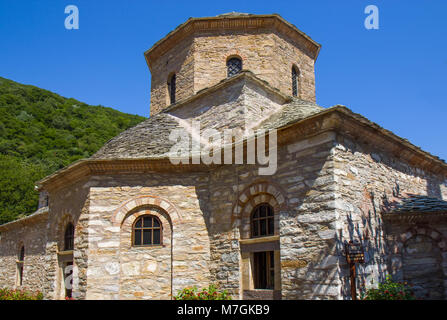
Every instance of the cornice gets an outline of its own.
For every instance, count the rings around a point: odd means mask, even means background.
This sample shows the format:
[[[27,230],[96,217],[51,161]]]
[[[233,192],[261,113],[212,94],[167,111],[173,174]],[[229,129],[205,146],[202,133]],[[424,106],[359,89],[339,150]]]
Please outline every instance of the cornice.
[[[152,61],[156,60],[165,53],[175,46],[181,40],[200,32],[210,32],[226,30],[244,30],[275,29],[282,34],[299,43],[303,44],[311,57],[316,60],[320,50],[321,45],[313,40],[306,34],[277,14],[269,15],[255,15],[233,16],[223,16],[196,18],[190,18],[185,22],[166,35],[165,37],[158,41],[148,50],[144,54],[147,64],[151,70]]]
[[[433,173],[443,175],[447,180],[447,164],[438,158],[422,150],[403,139],[343,106],[334,106],[307,118],[277,129],[278,133],[277,137],[278,145],[281,145],[310,138],[321,133],[330,131],[345,135],[358,142],[372,145],[378,149],[391,154],[396,158],[409,164]],[[56,189],[92,175],[119,174],[162,172],[206,171],[222,165],[188,164],[175,165],[166,157],[145,159],[113,159],[103,160],[89,159],[81,160],[45,178],[38,183],[39,188],[49,191]],[[233,151],[237,144],[243,143],[244,150],[246,146],[246,141],[254,137],[246,137],[243,142],[239,141],[232,144]]]
[[[47,191],[52,191],[71,184],[93,175],[103,175],[126,174],[140,173],[161,172],[186,172],[184,171],[195,172],[206,171],[215,166],[202,164],[195,165],[191,164],[173,164],[169,157],[159,157],[161,158],[139,159],[82,159],[65,168],[64,168],[41,180],[37,184],[39,190],[43,189]]]
[[[337,105],[302,120],[280,128],[279,130],[284,130],[293,127],[292,135],[292,139],[296,139],[300,137],[309,137],[327,131],[334,131],[349,137],[353,140],[365,144],[374,146],[374,148],[390,153],[394,158],[436,174],[442,174],[447,180],[447,163],[435,156],[414,145],[407,140],[400,137],[362,116],[353,112],[344,106]]]

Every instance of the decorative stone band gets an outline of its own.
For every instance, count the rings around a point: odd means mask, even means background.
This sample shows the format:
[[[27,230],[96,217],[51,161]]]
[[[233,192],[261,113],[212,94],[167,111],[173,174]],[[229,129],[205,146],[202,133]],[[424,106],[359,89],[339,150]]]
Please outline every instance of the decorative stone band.
[[[145,195],[130,200],[125,202],[113,213],[112,218],[112,222],[114,226],[120,226],[128,213],[142,207],[150,206],[154,206],[160,208],[168,214],[171,220],[173,228],[174,229],[182,222],[182,218],[175,206],[169,201],[163,198],[157,196],[149,195]]]
[[[400,235],[392,245],[392,252],[396,254],[401,252],[402,248],[403,248],[406,241],[417,235],[424,235],[430,237],[437,245],[442,252],[447,252],[447,239],[442,234],[442,233],[432,228],[425,226],[416,226],[412,227],[405,232]]]

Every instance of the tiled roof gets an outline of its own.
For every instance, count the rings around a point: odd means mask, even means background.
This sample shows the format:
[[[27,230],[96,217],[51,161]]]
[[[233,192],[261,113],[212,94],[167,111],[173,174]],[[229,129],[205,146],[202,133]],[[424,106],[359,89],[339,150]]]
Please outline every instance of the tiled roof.
[[[176,142],[170,140],[169,135],[173,130],[182,128],[179,119],[168,113],[171,108],[168,108],[167,111],[154,115],[136,126],[125,131],[109,141],[96,153],[90,159],[126,159],[155,158],[166,157]],[[256,129],[278,129],[289,124],[296,122],[326,109],[310,102],[294,98],[289,102],[284,104],[280,110],[272,115],[262,122]],[[262,80],[257,83],[265,89],[269,88],[268,84]],[[248,71],[245,76],[259,79]],[[212,88],[202,90],[202,91],[211,90]],[[227,81],[235,81],[231,79]],[[206,95],[206,92],[201,93]]]
[[[155,115],[135,126],[123,132],[109,141],[96,153],[90,158],[95,159],[115,159],[124,158],[128,159],[137,158],[146,158],[157,157],[167,153],[175,143],[169,140],[169,135],[172,130],[180,128],[178,121],[168,114],[164,113],[160,113]]]
[[[271,116],[266,120],[262,122],[259,128],[267,130],[270,129],[278,129],[306,118],[325,110],[326,109],[314,103],[295,98],[290,102],[285,104],[281,110]]]
[[[423,212],[440,212],[444,211],[447,212],[447,201],[445,201],[435,198],[422,195],[406,194],[405,196],[393,199],[393,200],[385,202],[384,207],[384,211],[388,214],[420,213]]]
[[[26,221],[31,221],[35,218],[42,217],[40,216],[44,216],[49,213],[49,209],[46,205],[46,207],[42,207],[33,213],[25,217],[17,219],[13,221],[5,223],[1,225],[0,226],[0,231],[6,230],[7,229],[11,227],[14,227],[21,223],[28,222]]]

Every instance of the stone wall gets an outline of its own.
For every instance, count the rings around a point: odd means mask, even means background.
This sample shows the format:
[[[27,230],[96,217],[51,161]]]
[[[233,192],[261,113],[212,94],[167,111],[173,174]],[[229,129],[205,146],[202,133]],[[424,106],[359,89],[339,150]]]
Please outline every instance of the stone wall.
[[[224,166],[212,172],[210,181],[211,209],[211,264],[212,281],[231,292],[237,299],[243,296],[241,285],[248,270],[243,267],[244,263],[240,253],[241,230],[249,228],[239,213],[249,212],[255,203],[266,201],[272,196],[278,204],[278,218],[274,223],[279,223],[280,263],[277,267],[280,274],[280,285],[274,289],[281,289],[282,299],[338,299],[341,295],[338,267],[339,259],[336,244],[336,217],[334,207],[335,185],[332,149],[334,144],[335,134],[325,133],[312,139],[293,143],[280,149],[278,155],[279,170],[272,176],[258,176],[258,165]],[[238,202],[243,208],[237,207]]]
[[[195,285],[203,287],[209,284],[209,265],[210,247],[208,235],[208,174],[184,174],[180,173],[166,174],[152,172],[142,175],[94,176],[91,180],[89,219],[88,286],[87,299],[168,299],[185,287]],[[130,221],[147,210],[159,216],[165,228],[163,233],[165,241],[162,247],[149,247],[131,248],[130,243]]]
[[[338,143],[334,150],[335,178],[337,182],[336,197],[336,212],[339,217],[338,231],[340,240],[362,240],[365,251],[366,260],[364,264],[359,265],[359,286],[371,286],[371,280],[376,285],[379,281],[383,281],[386,275],[390,273],[397,275],[397,279],[402,279],[402,264],[392,262],[392,248],[402,232],[418,223],[394,222],[384,221],[381,212],[384,196],[391,197],[398,192],[426,195],[440,199],[447,199],[447,189],[444,183],[444,177],[429,172],[401,161],[396,157],[388,154],[378,146],[364,144],[359,141],[355,142],[344,136],[339,135],[337,139]],[[343,294],[345,298],[350,297],[349,286],[349,271],[344,258],[340,271],[343,275],[344,290]],[[442,224],[434,227],[440,230],[446,226]]]
[[[7,230],[1,227],[0,234],[0,288],[7,288],[11,289],[15,288],[33,291],[41,291],[45,286],[47,264],[45,258],[45,251],[48,227],[47,224],[47,215],[44,213],[42,217],[26,219],[9,226]],[[25,248],[25,256],[23,266],[23,275],[22,286],[18,286],[18,265],[19,253],[22,246]],[[47,208],[42,209],[47,210]]]
[[[326,132],[310,139],[297,141],[287,146],[288,160],[281,163],[280,182],[283,189],[287,190],[289,202],[289,212],[282,212],[280,228],[281,232],[281,266],[283,270],[282,279],[283,298],[291,299],[337,299],[341,298],[340,285],[340,275],[338,269],[340,255],[337,246],[336,222],[337,218],[334,208],[336,182],[334,178],[333,148],[335,137],[334,132]]]
[[[89,205],[89,191],[90,185],[86,179],[67,186],[56,191],[50,192],[50,207],[48,219],[48,229],[45,260],[47,264],[46,269],[44,290],[46,299],[62,299],[65,297],[63,269],[64,259],[73,260],[74,264],[73,277],[75,280],[73,286],[73,293],[79,298],[84,298],[86,293],[87,277],[87,259],[86,252],[88,244],[88,234],[87,225],[89,217],[88,209]],[[64,234],[68,223],[72,223],[75,227],[74,244],[74,249],[71,257],[63,256],[60,253],[64,251]]]
[[[387,244],[389,248],[388,260],[389,272],[396,281],[406,282],[412,285],[416,296],[421,299],[434,299],[438,300],[447,298],[447,224],[442,216],[437,218],[427,218],[418,221],[402,219],[394,221],[387,221],[385,224]]]
[[[120,241],[119,262],[121,269],[119,286],[121,299],[133,299],[137,298],[146,299],[171,299],[170,295],[172,283],[171,277],[173,258],[172,235],[173,231],[171,218],[167,212],[155,206],[144,207],[144,206],[125,217],[120,229]],[[136,219],[145,215],[150,215],[158,218],[162,227],[161,238],[161,245],[150,247],[134,247],[132,244],[132,227]]]
[[[63,268],[66,261],[74,261],[73,278],[77,280],[73,286],[73,292],[79,298],[84,298],[86,291],[87,271],[86,258],[87,240],[88,236],[86,226],[86,222],[88,218],[88,196],[89,186],[84,180],[51,193],[49,207],[40,208],[38,212],[45,211],[44,218],[41,218],[42,214],[32,216],[17,222],[13,222],[9,228],[3,232],[0,244],[0,252],[2,261],[0,268],[5,268],[0,274],[0,286],[10,287],[15,285],[17,276],[17,259],[19,242],[23,241],[25,248],[24,276],[23,287],[32,290],[40,290],[46,299],[63,299],[65,295]],[[64,232],[69,222],[75,226],[75,239],[73,253],[62,255],[64,251]]]
[[[273,37],[275,41],[275,54],[272,60],[274,67],[273,77],[269,79],[265,78],[268,82],[273,79],[272,85],[277,88],[285,94],[292,95],[292,83],[291,78],[292,66],[294,65],[299,69],[298,88],[298,97],[307,101],[316,102],[315,67],[315,61],[305,53],[306,49],[300,44],[295,42],[286,36],[277,32],[275,32]]]
[[[195,93],[194,88],[194,61],[193,57],[194,49],[193,38],[186,38],[177,45],[167,52],[161,57],[155,61],[153,61],[151,72],[151,92],[150,115],[153,115],[170,105],[170,99],[167,85],[169,77],[174,73],[176,74],[176,101],[192,96]]]
[[[259,176],[258,165],[225,165],[205,171],[146,172],[142,174],[131,174],[123,170],[122,174],[92,176],[50,193],[50,209],[47,215],[32,217],[3,228],[0,241],[0,285],[15,286],[17,265],[16,261],[21,240],[25,246],[24,288],[43,290],[47,299],[63,298],[62,276],[63,236],[66,225],[71,221],[75,226],[75,243],[72,255],[75,266],[75,294],[81,299],[169,299],[179,290],[189,286],[204,287],[214,282],[227,291],[235,298],[243,298],[246,291],[252,296],[260,296],[252,287],[251,256],[241,250],[249,245],[249,217],[254,207],[261,203],[269,203],[275,211],[275,234],[266,242],[257,239],[256,246],[264,246],[275,253],[275,291],[271,296],[280,295],[282,299],[349,299],[349,272],[343,252],[343,241],[361,239],[365,248],[366,263],[359,266],[359,285],[369,285],[371,280],[380,281],[390,272],[398,280],[414,280],[422,297],[429,292],[429,298],[445,297],[447,268],[447,226],[445,222],[424,220],[394,221],[383,219],[381,211],[382,198],[400,192],[423,194],[442,199],[447,199],[447,189],[444,178],[401,161],[389,155],[379,147],[351,141],[348,137],[331,131],[303,140],[297,131],[278,151],[278,168],[273,176]],[[156,215],[163,223],[163,245],[154,247],[132,247],[131,228],[135,219],[146,214]]]
[[[197,33],[192,37],[185,38],[175,46],[155,61],[153,61],[151,87],[151,115],[155,114],[169,105],[169,101],[167,85],[168,78],[174,71],[177,75],[176,89],[176,101],[189,97],[201,90],[215,85],[227,77],[227,70],[226,63],[229,58],[236,56],[242,59],[244,69],[252,72],[261,79],[266,81],[273,87],[278,89],[286,95],[292,95],[292,81],[291,76],[292,66],[296,65],[300,71],[299,82],[299,97],[304,100],[315,102],[315,89],[314,60],[308,55],[302,45],[294,42],[289,38],[272,29],[270,30],[246,30],[238,32],[227,30],[222,30],[218,33]]]
[[[292,65],[296,65],[300,71],[299,88],[299,98],[315,102],[314,60],[305,54],[300,45],[272,30],[233,32],[235,31],[223,31],[218,34],[197,34],[195,39],[194,66],[194,91],[197,92],[202,89],[216,84],[227,77],[227,70],[226,63],[229,57],[237,56],[242,59],[243,69],[249,70],[262,79],[285,94],[292,95],[292,84],[291,77]]]

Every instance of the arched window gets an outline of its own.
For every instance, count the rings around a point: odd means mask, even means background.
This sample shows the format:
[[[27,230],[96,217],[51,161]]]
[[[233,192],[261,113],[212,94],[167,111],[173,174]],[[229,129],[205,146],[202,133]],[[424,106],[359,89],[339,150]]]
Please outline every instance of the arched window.
[[[242,68],[242,60],[236,57],[232,57],[234,58],[230,58],[227,62],[227,77],[231,77],[241,72]]]
[[[25,250],[24,246],[21,246],[18,256],[17,267],[17,273],[18,271],[17,280],[17,284],[18,286],[22,286],[23,282],[23,274],[24,266]]]
[[[257,237],[270,236],[274,234],[274,213],[273,209],[270,205],[266,204],[261,204],[254,209],[251,218],[251,237]]]
[[[74,248],[74,235],[75,229],[73,224],[71,223],[69,223],[66,228],[65,230],[64,239],[64,250],[66,251],[73,250]]]
[[[137,219],[133,227],[133,246],[139,246],[162,245],[162,225],[160,221],[157,217],[151,215],[147,215],[141,217]]]
[[[170,104],[174,104],[176,101],[176,74],[173,74],[169,77],[168,82],[168,89],[170,100]]]
[[[25,256],[25,250],[24,246],[22,246],[19,252],[19,254],[18,261],[23,263]]]
[[[294,97],[298,97],[299,85],[299,73],[300,75],[298,68],[295,66],[293,66],[292,69],[292,93]]]

